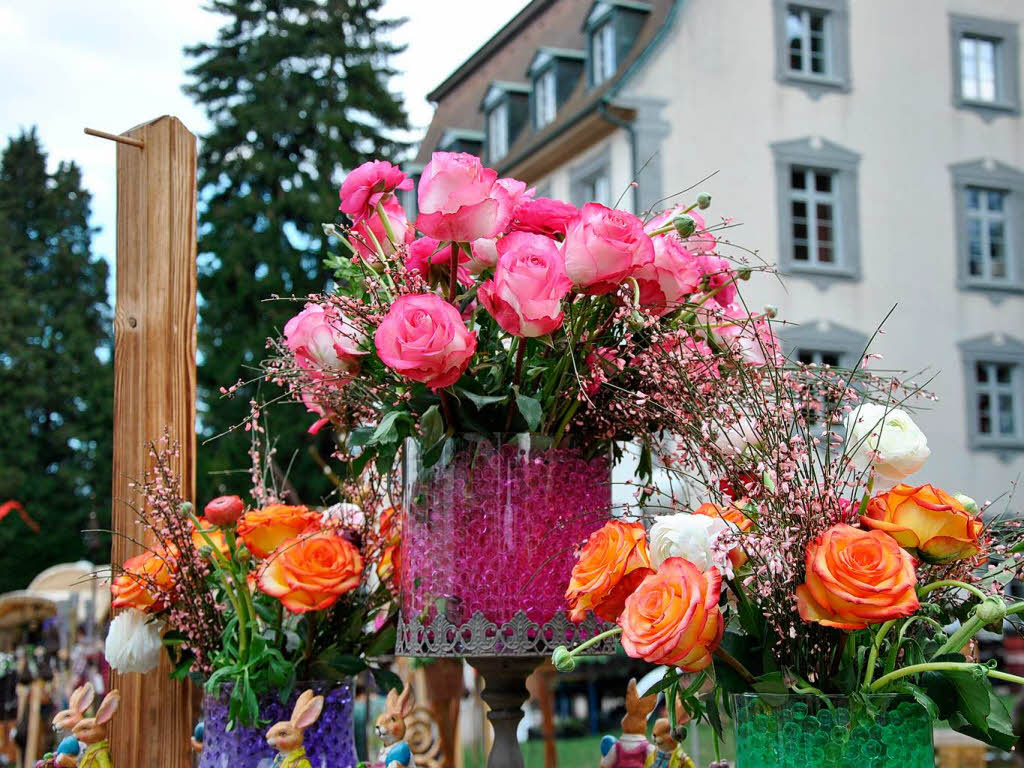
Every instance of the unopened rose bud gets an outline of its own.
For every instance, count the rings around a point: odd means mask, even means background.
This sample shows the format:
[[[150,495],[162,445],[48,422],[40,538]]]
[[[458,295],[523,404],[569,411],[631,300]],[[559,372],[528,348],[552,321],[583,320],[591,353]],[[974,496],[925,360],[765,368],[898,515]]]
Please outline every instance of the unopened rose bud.
[[[235,554],[236,560],[243,563],[248,561],[251,557],[251,552],[244,544],[240,544],[237,548]]]
[[[1000,622],[1005,618],[1007,611],[1006,605],[1000,598],[994,597],[990,597],[981,603],[976,610],[976,614],[981,621],[987,625]]]
[[[690,215],[681,215],[674,218],[672,221],[673,226],[681,238],[686,238],[692,235],[696,229],[696,222]]]
[[[956,494],[954,498],[961,503],[968,512],[973,515],[978,515],[980,511],[978,504],[973,498],[965,494],[959,493],[961,494]]]
[[[698,194],[696,201],[697,205],[700,210],[705,210],[710,207],[711,201],[711,196],[706,193],[702,193]]]
[[[749,281],[752,275],[752,271],[749,267],[745,267],[737,270],[737,275],[740,280]]]
[[[768,318],[773,319],[777,317],[779,310],[777,306],[772,304],[767,304],[764,309],[764,313]]]
[[[182,514],[187,516],[192,512],[194,508],[192,502],[185,501],[180,504],[179,509]]]
[[[572,672],[576,667],[576,661],[568,649],[564,646],[559,646],[552,652],[552,663],[559,672]]]
[[[200,555],[204,558],[212,558],[214,550],[211,546],[207,544],[203,544],[199,549]]]

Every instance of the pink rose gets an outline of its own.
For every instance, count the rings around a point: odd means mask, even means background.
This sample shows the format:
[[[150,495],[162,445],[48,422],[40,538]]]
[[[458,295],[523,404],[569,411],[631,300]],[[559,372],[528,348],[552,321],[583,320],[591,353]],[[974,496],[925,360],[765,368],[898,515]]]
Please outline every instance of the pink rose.
[[[392,242],[382,221],[376,212],[352,227],[349,231],[349,240],[366,261],[375,261],[378,257],[377,244],[387,256],[395,253],[398,245],[410,243],[414,236],[414,229],[410,226],[403,209],[396,199],[390,198],[382,204],[396,242]]]
[[[689,216],[694,220],[695,228],[694,232],[684,240],[677,232],[673,231],[667,234],[684,243],[688,251],[697,255],[714,251],[717,244],[716,238],[706,230],[706,222],[702,215],[695,210],[686,211],[687,206],[678,205],[670,209],[663,211],[648,222],[647,227],[648,232],[670,225],[675,217],[683,215]]]
[[[436,152],[423,171],[418,190],[419,215],[417,221],[418,228],[425,234],[443,241],[469,242],[480,238],[495,237],[505,229],[511,217],[512,203],[508,192],[498,181],[496,171],[482,166],[480,159],[470,154]]]
[[[521,204],[532,199],[536,191],[535,188],[528,188],[526,183],[510,177],[505,178],[499,178],[496,183],[504,189],[508,193],[510,200],[510,204],[513,210]]]
[[[589,378],[584,385],[584,390],[588,396],[593,397],[599,391],[600,386],[625,368],[625,362],[619,355],[619,350],[614,347],[597,347],[586,356],[585,365],[589,372]]]
[[[729,307],[735,300],[737,293],[735,274],[728,259],[707,253],[697,257],[696,262],[701,274],[707,279],[707,290],[711,292],[717,290],[712,300],[724,308]]]
[[[436,239],[423,236],[412,242],[409,246],[405,266],[408,271],[418,273],[427,281],[432,283],[441,282],[447,283],[447,279],[451,256],[451,249],[449,245],[443,245]],[[460,249],[458,257],[459,263],[457,271],[457,279],[460,284],[470,285],[472,280],[466,266],[470,261],[469,257]]]
[[[732,347],[746,363],[755,366],[762,366],[772,360],[777,366],[783,362],[782,345],[772,330],[769,322],[765,316],[749,315],[736,303],[725,308],[724,318],[720,316],[717,322],[712,322],[711,326],[716,339],[721,345]]]
[[[522,202],[515,208],[509,230],[529,232],[552,237],[564,237],[569,227],[580,216],[580,211],[572,204],[558,200],[547,198],[538,198]]]
[[[493,268],[497,264],[498,258],[497,240],[493,238],[481,238],[473,241],[470,245],[472,256],[473,257],[469,266],[469,270],[475,274],[478,274],[489,268]]]
[[[641,305],[651,307],[655,314],[662,315],[672,310],[690,294],[699,289],[701,274],[696,258],[683,246],[679,239],[662,235],[653,237],[654,261],[638,269],[633,275],[639,284]],[[648,226],[647,230],[652,231],[652,227]]]
[[[346,175],[340,189],[341,204],[339,210],[349,215],[355,225],[372,215],[378,202],[389,199],[396,190],[411,190],[414,184],[401,169],[385,161],[375,160],[361,165]]]
[[[374,342],[379,357],[386,365],[402,375],[425,384],[435,390],[455,383],[468,366],[477,346],[476,334],[467,329],[455,307],[434,294],[412,294],[399,297],[392,305],[375,333]]]
[[[359,349],[364,340],[363,334],[332,308],[309,302],[302,311],[287,322],[284,328],[285,343],[293,353],[298,366],[312,374],[314,378],[345,380],[357,372],[361,356],[368,353]]]
[[[654,261],[654,247],[650,237],[645,233],[641,220],[632,214],[595,203],[588,203],[582,209],[579,217],[567,231],[563,249],[567,273],[575,286],[587,293],[600,294],[613,292],[623,280]]]
[[[549,333],[561,326],[563,319],[561,302],[572,286],[566,272],[557,244],[551,239],[535,234],[516,232],[501,238],[497,244],[499,258],[493,278],[479,286],[478,296],[482,304],[504,330],[519,337],[538,337]]]

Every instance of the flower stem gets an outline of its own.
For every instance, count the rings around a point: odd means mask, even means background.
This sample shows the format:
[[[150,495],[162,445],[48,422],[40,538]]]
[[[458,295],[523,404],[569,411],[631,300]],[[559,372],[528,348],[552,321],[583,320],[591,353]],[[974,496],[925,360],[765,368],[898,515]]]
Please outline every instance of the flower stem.
[[[582,651],[610,637],[617,636],[622,632],[621,627],[616,627],[599,634],[589,639],[570,651],[570,656],[574,657],[580,655]]]
[[[451,250],[449,268],[450,273],[448,287],[448,302],[454,305],[457,293],[457,276],[459,249],[458,243],[453,241],[451,244]]]
[[[869,686],[869,690],[876,691],[881,689],[890,683],[900,678],[929,671],[974,671],[980,669],[989,677],[1015,683],[1024,684],[1024,678],[996,670],[990,669],[980,664],[962,662],[931,662],[909,666],[892,672],[881,677]]]
[[[874,636],[867,660],[866,670],[864,680],[864,686],[869,685],[872,681],[879,651],[882,642],[890,630],[897,622],[897,620],[891,620],[882,624],[878,631]]]
[[[936,658],[944,654],[949,653],[956,652],[963,648],[984,626],[984,622],[976,615],[972,615],[958,630],[953,633],[934,655]]]
[[[391,225],[390,220],[386,213],[380,200],[377,201],[376,208],[377,213],[381,221],[387,236],[392,245],[397,245],[397,239]],[[369,232],[369,228],[367,225],[367,229]]]
[[[714,651],[714,655],[716,656],[729,666],[741,676],[745,682],[751,685],[755,684],[755,679],[751,673],[745,667],[742,663],[726,651],[720,647]]]
[[[981,590],[975,586],[961,581],[956,580],[946,579],[932,582],[918,590],[918,594],[919,598],[923,597],[935,590],[946,587],[956,587],[969,592],[980,600],[985,600],[988,596]]]

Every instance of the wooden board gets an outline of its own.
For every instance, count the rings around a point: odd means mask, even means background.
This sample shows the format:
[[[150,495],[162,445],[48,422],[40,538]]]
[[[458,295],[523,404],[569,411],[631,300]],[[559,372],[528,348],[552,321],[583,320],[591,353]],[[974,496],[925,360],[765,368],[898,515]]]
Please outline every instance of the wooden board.
[[[141,541],[146,534],[127,502],[137,500],[129,484],[145,475],[149,443],[161,437],[166,427],[181,446],[179,471],[186,499],[195,500],[196,296],[196,138],[178,119],[166,116],[127,131],[126,135],[144,141],[144,148],[117,143],[117,244],[114,366],[115,370],[112,563],[119,563],[142,550],[130,540]],[[158,669],[148,675],[115,676],[111,684],[123,694],[120,709],[110,727],[113,764],[119,768],[181,768],[192,765],[189,741],[198,707],[198,694],[191,684],[170,682],[166,658]]]

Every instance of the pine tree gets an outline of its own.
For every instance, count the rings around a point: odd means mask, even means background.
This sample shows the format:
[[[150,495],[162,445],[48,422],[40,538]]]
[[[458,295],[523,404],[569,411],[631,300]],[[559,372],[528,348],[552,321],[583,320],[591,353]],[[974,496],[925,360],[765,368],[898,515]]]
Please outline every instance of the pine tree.
[[[103,527],[109,527],[112,448],[112,375],[109,307],[107,303],[107,263],[91,255],[92,228],[88,225],[91,195],[81,187],[81,170],[73,163],[60,163],[54,173],[47,172],[46,157],[34,129],[11,139],[0,160],[0,280],[4,286],[4,301],[0,302],[0,420],[6,431],[0,446],[0,501],[19,500],[43,531],[33,535],[15,514],[0,522],[0,591],[25,587],[33,576],[48,565],[86,557],[82,533],[93,510]]]
[[[219,388],[255,378],[266,344],[301,307],[292,301],[266,301],[273,295],[293,297],[325,289],[322,261],[328,254],[320,223],[336,220],[341,175],[372,158],[393,159],[406,148],[393,133],[408,126],[401,100],[388,89],[390,57],[402,49],[387,41],[388,33],[402,22],[378,18],[384,0],[212,0],[209,8],[228,17],[215,42],[185,49],[196,60],[186,92],[203,106],[214,127],[201,140],[199,163],[200,205],[199,252],[200,325],[199,334],[200,435],[209,437],[220,434],[247,418],[250,397],[272,398],[280,393],[248,385],[231,399],[219,397]],[[305,450],[314,439],[304,433],[311,419],[298,404],[281,404],[267,412],[268,433],[278,440],[278,462],[306,503],[318,503],[331,490],[319,468]],[[247,490],[249,435],[236,431],[200,446],[199,497]],[[316,449],[326,456],[330,445],[320,445]]]

